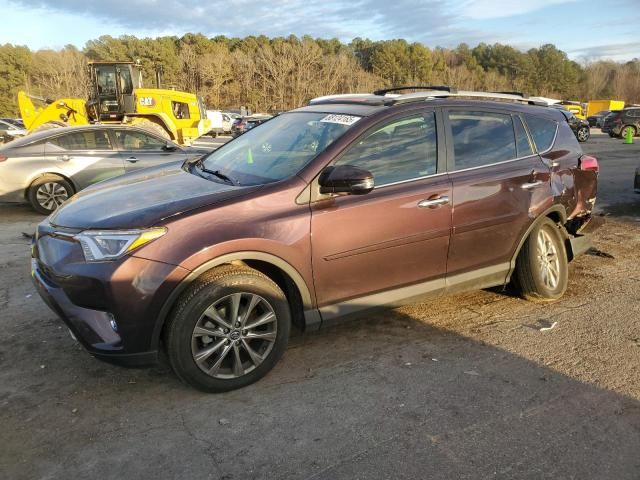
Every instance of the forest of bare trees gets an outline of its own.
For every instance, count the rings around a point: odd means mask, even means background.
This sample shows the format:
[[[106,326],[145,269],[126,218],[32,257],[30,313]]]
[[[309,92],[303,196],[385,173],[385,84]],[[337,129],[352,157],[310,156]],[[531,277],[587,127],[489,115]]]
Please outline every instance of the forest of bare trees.
[[[581,65],[569,59],[566,54],[550,44],[523,52],[507,45],[478,45],[472,48],[464,43],[453,49],[429,48],[419,43],[409,43],[403,40],[375,41],[357,38],[347,45],[339,41],[290,36],[286,38],[248,37],[242,39],[221,37],[209,38],[199,34],[188,34],[182,37],[137,38],[133,36],[113,37],[105,36],[89,41],[81,51],[72,45],[59,50],[32,51],[24,46],[0,45],[0,116],[17,115],[16,92],[25,88],[30,94],[51,98],[87,96],[86,62],[90,60],[112,61],[139,60],[143,66],[145,83],[151,87],[156,64],[163,64],[165,85],[197,93],[204,97],[209,108],[236,108],[243,105],[255,111],[280,111],[300,106],[313,97],[330,93],[367,92],[383,86],[415,84],[447,84],[461,89],[525,91],[530,94],[585,101],[596,98],[617,99],[640,104],[640,59],[622,63],[600,61]]]

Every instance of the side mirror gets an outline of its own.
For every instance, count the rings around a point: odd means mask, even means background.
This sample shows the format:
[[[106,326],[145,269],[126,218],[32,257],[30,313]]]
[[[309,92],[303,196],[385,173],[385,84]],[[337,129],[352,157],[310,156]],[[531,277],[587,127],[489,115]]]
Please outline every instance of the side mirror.
[[[162,148],[163,150],[168,151],[174,151],[176,150],[176,146],[174,144],[167,142]]]
[[[332,194],[342,193],[358,195],[368,193],[374,189],[374,180],[371,172],[351,165],[340,165],[328,167],[322,172],[319,178],[320,193],[325,194]]]

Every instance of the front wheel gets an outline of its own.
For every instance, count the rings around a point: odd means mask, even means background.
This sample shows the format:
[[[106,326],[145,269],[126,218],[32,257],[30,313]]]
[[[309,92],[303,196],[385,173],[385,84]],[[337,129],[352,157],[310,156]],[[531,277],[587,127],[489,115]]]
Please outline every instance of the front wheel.
[[[560,299],[566,290],[568,281],[568,264],[566,251],[563,239],[558,225],[548,218],[546,218],[533,228],[518,255],[514,275],[514,283],[521,296],[529,300],[548,302]]]
[[[588,127],[584,126],[584,127],[579,128],[577,132],[577,138],[579,142],[586,142],[590,137],[590,131]]]
[[[170,363],[177,376],[186,383],[204,392],[220,392],[241,388],[258,380],[268,373],[280,359],[287,347],[290,327],[290,309],[284,293],[271,279],[256,270],[246,267],[229,265],[217,268],[200,276],[182,296],[175,307],[164,332],[165,344]]]

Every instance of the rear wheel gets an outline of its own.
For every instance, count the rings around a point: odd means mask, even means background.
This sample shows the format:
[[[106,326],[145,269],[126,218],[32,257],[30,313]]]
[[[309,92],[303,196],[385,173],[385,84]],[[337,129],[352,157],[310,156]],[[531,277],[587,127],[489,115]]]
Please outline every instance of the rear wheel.
[[[621,131],[621,136],[623,139],[626,138],[626,137],[628,133],[626,132],[630,131],[632,137],[634,137],[636,134],[636,130],[634,126],[629,125],[624,127],[623,127]]]
[[[31,184],[27,192],[27,197],[33,208],[38,212],[42,214],[49,215],[59,207],[65,201],[73,195],[74,191],[72,185],[66,180],[60,176],[49,174],[38,178]]]
[[[152,121],[146,119],[142,119],[142,120],[134,124],[133,125],[163,138],[170,141],[171,137],[165,128],[158,124]]]
[[[577,132],[577,138],[579,142],[586,142],[590,137],[590,131],[588,127],[584,126],[585,127],[580,127]]]
[[[164,331],[165,344],[170,363],[177,376],[186,383],[200,390],[208,392],[220,392],[241,388],[258,380],[268,373],[282,356],[287,346],[290,326],[290,310],[284,294],[276,284],[260,272],[247,267],[229,265],[215,269],[203,275],[181,296]]]
[[[558,225],[548,218],[544,220],[534,227],[518,255],[516,262],[516,269],[514,273],[514,285],[523,297],[529,300],[549,302],[561,298],[566,290],[568,281],[568,261],[563,239],[560,233]]]

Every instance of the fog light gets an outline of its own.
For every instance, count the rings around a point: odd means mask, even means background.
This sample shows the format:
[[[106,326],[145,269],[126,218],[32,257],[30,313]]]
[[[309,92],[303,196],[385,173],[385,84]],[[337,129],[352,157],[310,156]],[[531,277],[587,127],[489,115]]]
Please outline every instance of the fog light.
[[[117,322],[116,322],[114,317],[112,314],[108,313],[109,322],[111,326],[111,328],[115,331],[113,332],[117,332],[118,330]]]

